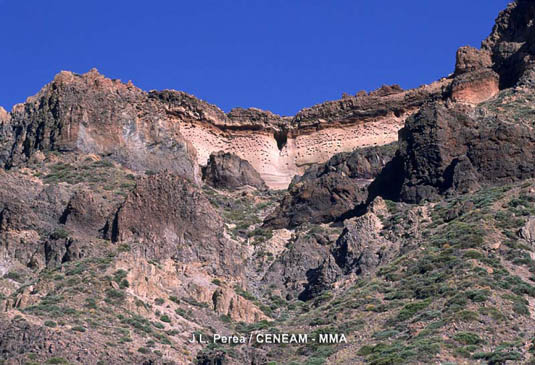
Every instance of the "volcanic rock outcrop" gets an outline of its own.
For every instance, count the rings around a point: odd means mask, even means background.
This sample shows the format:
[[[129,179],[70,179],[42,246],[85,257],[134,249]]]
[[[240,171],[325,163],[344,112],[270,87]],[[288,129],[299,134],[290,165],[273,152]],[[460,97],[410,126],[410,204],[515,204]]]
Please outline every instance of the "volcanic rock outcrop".
[[[146,93],[135,87],[130,83],[126,84],[105,78],[94,69],[82,76],[69,72],[61,72],[35,96],[29,98],[25,103],[14,106],[9,118],[0,116],[0,164],[8,168],[20,165],[29,159],[38,151],[77,151],[83,153],[92,153],[107,157],[119,162],[129,168],[142,172],[148,170],[154,171],[169,170],[200,183],[200,174],[194,148],[183,138],[176,123],[169,118],[160,104],[152,102]]]
[[[223,221],[200,190],[187,180],[168,172],[140,179],[135,188],[129,195],[118,211],[113,225],[112,240],[116,242],[135,242],[140,244],[137,248],[144,257],[155,259],[173,258],[182,262],[199,262],[212,268],[214,272],[237,274],[241,271],[239,249],[234,242],[225,237]]]
[[[0,110],[0,163],[8,168],[26,163],[38,151],[76,151],[95,154],[112,159],[136,171],[156,171],[169,170],[198,182],[200,178],[198,165],[205,165],[212,153],[220,151],[233,153],[249,162],[270,188],[286,188],[295,175],[303,172],[308,165],[327,161],[334,154],[353,150],[358,147],[380,145],[394,141],[406,117],[416,112],[426,100],[443,99],[447,94],[451,80],[447,79],[406,92],[397,86],[385,86],[369,94],[364,92],[302,110],[293,117],[284,117],[254,108],[247,109],[237,108],[226,114],[216,107],[183,92],[171,90],[144,92],[131,84],[105,78],[94,69],[86,74],[80,75],[65,71],[60,73],[37,94],[22,104],[16,105],[10,113]]]
[[[452,101],[458,101],[455,95],[463,94],[464,101],[473,103],[450,103],[435,102],[426,104],[419,112],[409,118],[399,133],[399,152],[370,186],[370,198],[380,195],[387,198],[412,202],[417,202],[427,199],[436,199],[439,194],[453,192],[464,193],[477,190],[482,184],[507,183],[535,176],[535,170],[530,162],[535,154],[535,137],[532,120],[535,113],[533,106],[533,93],[530,86],[534,81],[535,38],[531,24],[535,11],[535,4],[530,1],[517,1],[501,13],[491,35],[484,42],[481,50],[465,47],[460,49],[457,55],[456,76],[452,84]],[[490,95],[500,92],[496,97],[489,99]],[[499,92],[499,88],[509,88]]]
[[[266,190],[267,186],[257,171],[251,165],[248,161],[244,160],[233,154],[229,153],[220,152],[211,154],[208,163],[203,169],[203,180],[212,187],[219,188],[234,189],[245,186],[249,186],[254,187],[260,190]]]
[[[404,91],[394,87],[384,87],[368,94],[364,93],[304,109],[292,117],[283,117],[256,109],[234,109],[226,115],[216,110],[213,106],[206,106],[201,113],[198,104],[191,106],[185,102],[186,96],[179,97],[180,101],[169,102],[169,113],[180,117],[181,122],[181,132],[197,149],[200,164],[204,164],[211,153],[219,151],[230,152],[250,162],[270,188],[286,188],[294,176],[303,172],[311,164],[325,162],[336,153],[353,151],[356,147],[362,147],[387,144],[396,140],[398,131],[402,126],[405,118],[415,112],[426,100],[443,99],[452,80],[444,79],[435,83],[412,90]],[[170,96],[157,95],[167,102]]]
[[[306,290],[311,279],[312,281],[316,272],[320,270],[321,266],[330,255],[329,248],[332,243],[327,235],[320,233],[314,233],[310,234],[300,234],[292,241],[287,250],[284,251],[270,267],[263,280],[266,286],[275,287],[287,298],[296,298],[305,299],[310,298]]]
[[[484,104],[474,110],[461,109],[457,107],[450,108],[435,104],[425,108],[415,116],[409,119],[405,127],[400,132],[400,151],[394,162],[395,175],[402,179],[398,199],[410,202],[417,202],[423,199],[435,199],[437,195],[451,190],[465,192],[476,190],[480,183],[504,183],[535,176],[535,170],[530,163],[535,152],[535,136],[529,120],[534,110],[516,110],[513,99],[533,97],[517,89],[511,95],[492,104]],[[490,112],[492,106],[505,110],[500,115]],[[391,187],[396,185],[392,177],[386,177],[385,182],[390,181]]]
[[[532,85],[534,74],[533,28],[528,24],[534,11],[532,2],[523,0],[512,4],[500,14],[493,32],[482,44],[481,50],[464,46],[458,50],[455,72],[452,76],[419,88],[405,91],[398,86],[385,86],[371,93],[362,92],[301,110],[293,117],[284,117],[254,108],[246,109],[236,108],[226,114],[216,107],[185,93],[169,90],[145,93],[132,85],[107,79],[94,70],[84,75],[62,72],[36,95],[22,104],[15,106],[11,112],[0,111],[0,162],[8,168],[25,162],[37,151],[80,151],[109,157],[136,171],[154,171],[169,170],[200,182],[198,165],[205,165],[212,153],[220,151],[233,153],[252,164],[270,188],[286,188],[294,176],[303,172],[311,164],[325,162],[336,153],[349,152],[357,148],[386,144],[394,141],[406,118],[417,112],[425,103],[450,101],[474,105],[492,98],[502,89],[515,85]]]
[[[496,21],[496,23],[491,34],[482,44],[482,50],[490,52],[493,63],[492,67],[500,76],[500,88],[508,88],[516,84],[523,85],[533,85],[534,80],[533,75],[535,62],[535,30],[533,27],[533,19],[535,15],[535,4],[530,0],[519,0],[509,4],[507,8],[501,12]]]
[[[366,214],[346,221],[344,231],[337,241],[333,249],[333,255],[337,264],[345,274],[352,273],[359,275],[367,274],[372,271],[382,263],[387,262],[399,252],[399,244],[397,245],[380,236],[380,232],[383,226],[378,216],[371,212]]]
[[[358,149],[351,153],[344,153],[333,156],[328,162],[310,167],[303,176],[299,176],[294,178],[281,202],[280,206],[266,219],[266,226],[277,227],[294,227],[306,222],[315,223],[322,223],[331,222],[341,217],[352,210],[367,199],[367,193],[366,186],[382,169],[393,157],[397,146],[393,144],[383,146]]]
[[[93,70],[83,76],[63,71],[34,97],[6,112],[0,108],[0,364],[56,363],[127,364],[251,364],[282,363],[391,364],[532,362],[535,289],[533,285],[535,228],[535,138],[534,1],[518,0],[499,15],[495,29],[479,50],[468,46],[458,49],[455,73],[432,84],[408,91],[394,84],[301,110],[295,117],[282,117],[263,110],[236,108],[227,113],[191,95],[173,90],[144,92],[131,85],[109,80]],[[275,345],[242,343],[192,344],[191,335],[209,339],[214,333],[243,335],[246,340],[260,333],[344,333],[348,343]],[[288,187],[288,191],[274,191],[265,188]]]

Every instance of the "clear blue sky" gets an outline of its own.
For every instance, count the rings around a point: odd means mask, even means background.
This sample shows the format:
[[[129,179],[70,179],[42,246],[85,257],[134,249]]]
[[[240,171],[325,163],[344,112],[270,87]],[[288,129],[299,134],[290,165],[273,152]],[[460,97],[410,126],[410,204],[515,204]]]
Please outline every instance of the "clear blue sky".
[[[257,107],[285,115],[292,115],[300,109],[327,100],[338,99],[343,92],[354,93],[360,90],[372,90],[384,84],[398,83],[405,88],[415,87],[447,75],[454,69],[455,50],[462,45],[478,46],[490,32],[498,12],[506,6],[507,0],[456,0],[442,1],[420,0],[397,1],[343,0],[201,0],[156,1],[91,0],[0,0],[0,104],[8,110],[15,104],[34,94],[61,69],[83,73],[94,67],[106,76],[126,81],[131,80],[142,89],[176,89],[191,93],[228,111],[234,106]]]

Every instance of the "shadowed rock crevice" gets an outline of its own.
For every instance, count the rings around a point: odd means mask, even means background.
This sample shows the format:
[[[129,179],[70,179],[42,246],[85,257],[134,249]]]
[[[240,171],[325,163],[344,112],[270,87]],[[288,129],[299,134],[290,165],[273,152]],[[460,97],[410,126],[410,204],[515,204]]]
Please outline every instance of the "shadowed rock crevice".
[[[274,133],[274,137],[277,142],[277,146],[280,152],[287,144],[288,132],[285,130],[280,130],[282,131],[277,131]]]

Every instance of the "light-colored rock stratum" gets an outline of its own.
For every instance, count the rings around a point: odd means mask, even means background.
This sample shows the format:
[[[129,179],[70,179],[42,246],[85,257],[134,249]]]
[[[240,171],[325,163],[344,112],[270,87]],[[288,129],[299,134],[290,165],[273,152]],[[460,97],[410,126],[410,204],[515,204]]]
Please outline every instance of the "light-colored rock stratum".
[[[173,117],[178,119],[180,134],[196,148],[199,165],[205,165],[211,153],[219,151],[231,152],[248,161],[260,174],[270,188],[279,189],[286,188],[295,175],[303,173],[306,167],[312,164],[325,162],[333,155],[340,152],[347,152],[359,147],[382,145],[396,141],[398,131],[403,125],[406,118],[418,110],[426,100],[444,97],[451,82],[450,78],[441,80],[416,89],[405,91],[398,86],[385,86],[371,93],[361,92],[354,96],[345,96],[340,100],[328,102],[304,109],[292,117],[284,117],[254,108],[246,109],[236,108],[226,114],[216,107],[199,100],[186,93],[166,90],[161,92],[151,92],[152,97],[157,97],[166,105],[168,113]]]
[[[501,77],[490,67],[490,52],[463,46],[458,52],[455,73],[434,83],[406,91],[397,85],[382,87],[369,93],[361,91],[354,95],[344,94],[342,99],[323,103],[301,110],[294,116],[281,116],[255,108],[236,108],[227,113],[215,106],[184,92],[171,90],[145,92],[128,83],[107,79],[94,69],[83,75],[62,71],[36,95],[15,106],[9,114],[0,109],[0,163],[8,168],[26,162],[36,151],[57,150],[76,150],[110,157],[124,166],[139,171],[153,171],[170,170],[199,183],[199,165],[205,166],[211,154],[220,151],[232,153],[249,162],[271,189],[286,189],[292,178],[312,164],[325,162],[336,153],[352,151],[357,148],[388,144],[398,139],[398,132],[408,117],[418,111],[426,103],[440,101],[474,105],[489,99],[498,94]]]

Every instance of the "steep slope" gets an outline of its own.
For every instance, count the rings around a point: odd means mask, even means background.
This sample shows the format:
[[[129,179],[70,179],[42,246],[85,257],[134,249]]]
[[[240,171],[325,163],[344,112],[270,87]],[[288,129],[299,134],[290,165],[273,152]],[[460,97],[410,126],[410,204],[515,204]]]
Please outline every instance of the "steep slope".
[[[305,364],[482,364],[535,363],[535,171],[533,167],[535,104],[533,69],[535,2],[519,0],[499,15],[496,26],[480,50],[464,47],[458,51],[455,72],[448,78],[415,90],[403,91],[394,86],[305,109],[293,117],[282,117],[255,109],[236,109],[226,114],[214,106],[178,91],[144,92],[130,85],[110,80],[93,71],[81,76],[62,71],[48,86],[9,113],[0,111],[0,364]],[[274,344],[259,343],[257,334],[307,334],[308,343]],[[234,334],[245,337],[245,343],[200,343],[216,334]],[[206,166],[213,169],[202,182],[198,163],[205,164],[212,152],[222,150]],[[320,334],[344,335],[346,340],[319,344]],[[288,191],[265,190],[262,178],[272,187],[290,183]],[[387,145],[395,136],[402,123],[398,141]],[[377,126],[379,132],[365,135]],[[292,176],[307,167],[302,176]]]
[[[461,50],[458,54],[458,71],[462,79],[491,74],[503,86],[509,86],[494,98],[476,105],[461,103],[430,103],[409,119],[399,134],[399,153],[370,188],[373,197],[377,195],[407,202],[418,202],[424,199],[436,199],[438,194],[458,191],[465,192],[477,190],[480,184],[506,183],[533,177],[535,173],[530,162],[533,158],[534,148],[534,96],[532,90],[535,74],[533,31],[531,25],[535,7],[532,1],[518,1],[501,13],[492,34],[485,40],[481,51],[471,51]],[[454,89],[457,78],[453,82]]]
[[[0,148],[1,163],[8,168],[20,165],[32,158],[40,158],[42,152],[51,151],[73,151],[96,154],[110,158],[136,171],[157,171],[168,169],[199,182],[200,178],[194,148],[182,137],[174,121],[166,117],[165,110],[157,103],[152,103],[146,94],[132,85],[110,80],[99,74],[95,69],[86,74],[78,75],[68,72],[59,73],[53,81],[24,103],[14,107],[7,122],[3,122],[0,135],[4,136]]]

